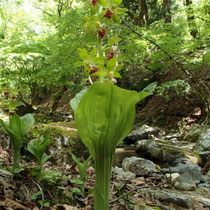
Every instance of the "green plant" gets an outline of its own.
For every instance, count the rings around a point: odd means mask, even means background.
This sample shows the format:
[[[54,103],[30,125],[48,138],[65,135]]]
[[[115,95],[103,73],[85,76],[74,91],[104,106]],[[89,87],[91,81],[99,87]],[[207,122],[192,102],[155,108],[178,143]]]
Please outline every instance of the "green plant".
[[[91,2],[91,16],[86,18],[85,28],[89,34],[91,34],[97,38],[97,47],[93,49],[90,53],[85,49],[78,49],[78,52],[82,60],[75,63],[76,66],[83,66],[85,77],[89,78],[91,85],[88,90],[82,90],[70,104],[75,112],[75,123],[78,129],[78,133],[84,143],[87,147],[94,161],[96,174],[96,178],[94,196],[94,210],[109,210],[109,183],[114,154],[116,146],[130,133],[135,116],[135,104],[153,92],[157,84],[154,83],[139,93],[119,88],[112,83],[116,83],[116,78],[121,78],[120,71],[123,66],[118,60],[119,55],[118,42],[122,40],[116,36],[110,37],[105,45],[106,37],[111,34],[108,27],[113,23],[119,23],[120,19],[119,15],[125,14],[126,9],[118,7],[122,2],[122,0],[115,0],[109,1],[99,0]],[[101,82],[92,82],[97,79]]]
[[[43,191],[41,190],[37,192],[31,196],[31,200],[38,200],[38,201],[41,206],[41,208],[44,207],[49,207],[50,203],[45,200]]]
[[[110,83],[95,82],[83,96],[75,112],[75,122],[80,136],[85,145],[87,146],[91,155],[95,162],[96,177],[94,201],[94,210],[107,210],[109,202],[109,183],[114,154],[116,146],[128,135],[132,127],[135,115],[135,105],[136,103],[152,93],[156,86],[154,83],[139,93],[132,91],[122,89]]]
[[[28,145],[27,148],[35,157],[38,165],[38,169],[41,170],[44,163],[48,161],[48,159],[50,159],[52,155],[47,155],[45,152],[45,151],[47,147],[50,143],[51,142],[49,134],[45,136],[41,136],[36,139],[31,140]]]
[[[41,173],[40,172],[37,176],[37,178],[41,180],[45,180],[50,183],[55,184],[57,184],[61,182],[63,178],[63,174],[61,172],[53,170],[45,169],[47,170],[42,170]]]
[[[173,90],[175,91],[177,95],[184,96],[184,94],[189,92],[191,89],[190,85],[186,82],[183,80],[178,79],[178,80],[173,81],[169,81],[165,82],[159,86],[158,86],[157,90],[157,94],[160,95],[166,94],[165,95],[166,100],[170,99],[169,98],[169,95],[172,91]]]
[[[82,194],[84,196],[85,183],[86,179],[86,171],[89,161],[90,163],[91,157],[90,155],[82,164],[79,160],[73,153],[71,153],[69,154],[73,157],[72,158],[77,165],[79,170],[80,176],[80,178],[83,183],[81,186]]]
[[[22,146],[23,142],[23,137],[29,130],[34,123],[34,118],[31,114],[27,114],[22,117],[19,117],[15,112],[13,115],[9,117],[9,124],[4,123],[3,120],[0,119],[0,124],[3,128],[5,132],[9,135],[13,146],[14,157],[13,168],[13,172],[18,174],[19,170],[20,154],[20,150]]]

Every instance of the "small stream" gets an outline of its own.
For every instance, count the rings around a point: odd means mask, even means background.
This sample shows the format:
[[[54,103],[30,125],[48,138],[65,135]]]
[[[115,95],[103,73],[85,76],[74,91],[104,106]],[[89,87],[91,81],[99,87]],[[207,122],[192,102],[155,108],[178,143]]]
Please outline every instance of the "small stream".
[[[134,149],[128,148],[117,148],[115,152],[114,165],[115,166],[122,167],[122,161],[126,158],[134,156],[139,156],[135,151]]]

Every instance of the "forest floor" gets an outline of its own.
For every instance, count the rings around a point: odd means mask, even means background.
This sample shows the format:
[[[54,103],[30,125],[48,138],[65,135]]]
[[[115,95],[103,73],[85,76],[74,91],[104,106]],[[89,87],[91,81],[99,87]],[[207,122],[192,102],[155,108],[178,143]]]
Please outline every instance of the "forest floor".
[[[1,133],[0,151],[1,163],[3,169],[0,169],[0,209],[61,209],[74,210],[78,209],[85,210],[93,209],[93,196],[95,176],[94,168],[91,166],[87,169],[86,174],[87,178],[85,187],[84,196],[81,192],[81,183],[78,169],[76,164],[59,166],[48,163],[44,165],[45,174],[40,177],[36,177],[32,172],[31,168],[36,164],[27,157],[27,152],[23,150],[21,162],[22,168],[20,173],[13,176],[7,169],[11,168],[13,160],[11,147],[8,144],[8,135]],[[210,191],[203,191],[199,189],[193,192],[178,191],[174,189],[170,180],[163,176],[159,177],[154,177],[150,176],[127,180],[118,177],[113,173],[111,178],[110,187],[110,209],[115,210],[142,210],[147,209],[156,210],[161,209],[165,210],[200,209],[210,209],[202,205],[195,199],[196,195],[201,195],[210,196]],[[180,109],[187,106],[183,100],[178,100],[174,103],[169,103],[162,108],[163,99],[157,96],[151,99],[144,109],[139,111],[136,116],[136,122],[140,121],[144,118],[144,123],[153,124],[157,124],[166,130],[171,131],[183,129],[198,121],[201,113],[199,107],[188,105],[186,109]],[[161,202],[160,196],[165,196],[160,193],[168,192],[175,196],[180,195],[180,197],[174,197],[179,202],[174,202],[170,196]],[[193,207],[187,205],[189,196],[191,196],[191,203],[193,203]],[[158,117],[157,113],[162,113]],[[176,108],[179,103],[179,109]]]

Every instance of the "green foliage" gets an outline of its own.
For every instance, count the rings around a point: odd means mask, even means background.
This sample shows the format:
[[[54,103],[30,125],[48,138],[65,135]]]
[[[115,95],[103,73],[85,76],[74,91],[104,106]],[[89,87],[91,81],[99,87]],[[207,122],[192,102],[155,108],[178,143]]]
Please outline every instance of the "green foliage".
[[[38,179],[47,181],[48,182],[54,184],[59,184],[62,180],[63,176],[61,172],[53,170],[45,169],[47,170],[42,170],[41,173],[40,172],[37,176]]]
[[[21,146],[22,148],[23,141],[23,137],[29,130],[34,123],[35,122],[33,117],[31,114],[27,114],[22,117],[19,117],[15,112],[9,119],[9,124],[7,124],[0,119],[0,124],[4,130],[10,137],[13,147],[14,156],[13,171],[15,173],[19,172],[20,150]]]
[[[83,197],[84,195],[85,184],[86,178],[86,170],[91,159],[91,156],[88,157],[87,160],[85,160],[82,164],[79,160],[73,153],[71,153],[69,154],[73,157],[72,158],[77,165],[79,170],[80,176],[80,178],[82,182],[81,186],[82,192]]]
[[[81,100],[78,107],[75,112],[75,122],[80,136],[85,145],[88,147],[89,151],[95,162],[96,176],[94,208],[97,209],[108,209],[109,191],[109,182],[115,148],[128,134],[131,130],[135,115],[135,104],[140,100],[147,96],[146,91],[139,93],[122,89],[110,83],[105,83],[95,82],[84,95]]]
[[[47,136],[40,136],[39,138],[35,139],[32,140],[28,143],[27,148],[35,157],[38,165],[38,168],[41,170],[44,163],[48,161],[51,157],[51,155],[47,155],[45,152],[45,151],[47,147],[50,143],[51,141],[50,139],[50,135],[45,135]]]
[[[17,102],[16,97],[17,99],[18,90],[10,87],[4,83],[1,87],[0,85],[0,101],[1,99],[0,107],[0,111],[4,111],[2,112],[6,113],[10,115],[13,114],[16,110],[18,105]]]
[[[44,192],[43,194],[43,191],[39,191],[37,192],[31,196],[31,200],[38,200],[39,204],[43,207],[49,207],[50,203],[45,200],[43,196]]]
[[[85,88],[84,88],[77,94],[76,95],[71,101],[70,99],[70,104],[71,108],[75,111],[77,108],[82,97],[86,92],[88,89],[86,86]]]
[[[186,93],[190,91],[191,88],[189,84],[183,80],[176,80],[174,81],[169,81],[164,83],[157,88],[157,92],[159,95],[168,94],[169,94],[169,92],[173,90],[175,91],[177,95],[181,95],[182,96]]]

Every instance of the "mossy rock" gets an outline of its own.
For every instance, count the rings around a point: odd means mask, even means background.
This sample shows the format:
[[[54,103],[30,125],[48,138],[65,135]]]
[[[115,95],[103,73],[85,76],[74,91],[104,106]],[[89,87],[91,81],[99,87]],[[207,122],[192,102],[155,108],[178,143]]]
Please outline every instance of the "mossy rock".
[[[36,113],[35,115],[34,113],[35,122],[38,123],[49,123],[51,121],[51,122],[53,121],[49,119],[49,117],[43,113]]]
[[[75,154],[78,158],[86,158],[88,155],[88,151],[87,149],[79,137],[74,122],[53,122],[55,123],[43,124],[40,126],[36,126],[32,132],[33,134],[44,135],[49,134],[51,138],[51,143],[49,147],[48,152],[54,156],[50,159],[54,164],[62,165],[65,164],[70,164],[74,162],[69,154],[71,152]]]
[[[190,162],[197,163],[200,161],[197,156],[196,156],[190,151],[188,151],[180,146],[177,145],[177,146],[174,145],[169,142],[167,142],[159,140],[141,140],[137,142],[136,151],[139,155],[140,156],[165,163],[173,163],[178,160],[181,159],[188,159]]]
[[[182,140],[190,142],[197,142],[200,137],[202,133],[206,131],[207,128],[208,130],[208,126],[203,126],[195,124],[186,131],[181,139]]]

